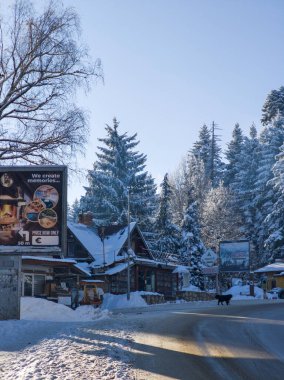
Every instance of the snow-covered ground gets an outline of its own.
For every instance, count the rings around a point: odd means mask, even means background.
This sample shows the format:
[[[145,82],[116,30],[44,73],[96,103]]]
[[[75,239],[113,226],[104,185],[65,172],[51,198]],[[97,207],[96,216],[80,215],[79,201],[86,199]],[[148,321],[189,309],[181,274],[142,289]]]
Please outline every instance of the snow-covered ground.
[[[65,306],[41,299],[25,297],[21,299],[21,321],[0,321],[0,379],[7,380],[88,380],[106,380],[110,379],[129,380],[135,378],[134,372],[131,361],[131,350],[132,334],[134,327],[133,314],[116,312],[117,308],[136,310],[140,308],[154,310],[155,305],[147,306],[140,293],[131,293],[130,301],[126,300],[126,295],[117,296],[106,294],[101,308],[95,309],[90,306],[80,306],[75,311]],[[227,291],[233,294],[233,300],[244,299],[250,301],[252,297],[247,296],[248,292],[248,287],[233,287]],[[192,307],[216,305],[215,301],[193,302]],[[256,298],[263,299],[263,293],[261,289],[255,288]],[[162,309],[171,305],[156,305]]]

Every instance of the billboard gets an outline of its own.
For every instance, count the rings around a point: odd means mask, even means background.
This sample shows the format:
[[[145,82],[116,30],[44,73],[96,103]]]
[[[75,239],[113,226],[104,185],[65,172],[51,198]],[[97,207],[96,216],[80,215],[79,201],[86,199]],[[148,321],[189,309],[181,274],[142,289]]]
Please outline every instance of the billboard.
[[[67,169],[65,166],[20,166],[8,167],[0,166],[0,252],[12,252],[17,251],[22,252],[43,251],[61,252],[65,251],[66,241],[66,223]]]
[[[238,272],[249,271],[250,263],[250,248],[249,241],[223,241],[219,243],[220,261],[220,271],[225,272]]]

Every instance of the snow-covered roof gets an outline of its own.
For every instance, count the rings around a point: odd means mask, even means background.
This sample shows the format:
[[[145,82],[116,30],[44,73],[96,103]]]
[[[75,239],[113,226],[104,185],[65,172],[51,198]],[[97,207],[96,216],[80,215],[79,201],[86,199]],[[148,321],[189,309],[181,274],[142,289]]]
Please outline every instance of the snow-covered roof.
[[[284,271],[284,262],[276,262],[271,264],[270,264],[256,270],[255,269],[255,273],[275,272],[280,272]]]
[[[95,260],[94,264],[97,266],[108,266],[118,261],[122,261],[122,257],[118,255],[121,254],[121,250],[123,246],[126,242],[128,237],[128,227],[126,226],[121,228],[109,235],[105,235],[104,241],[102,241],[95,229],[82,224],[72,222],[68,222],[68,227],[72,233],[80,242],[94,259]],[[136,222],[130,222],[130,234],[136,226]]]
[[[104,274],[109,275],[113,275],[122,271],[126,269],[128,265],[127,261],[126,263],[121,263],[114,266],[114,267],[107,270],[106,270]]]
[[[77,262],[76,260],[72,259],[59,259],[49,257],[35,256],[24,256],[26,255],[22,256],[22,259],[32,260],[39,261],[62,263],[76,264]]]
[[[284,276],[284,271],[282,272],[278,273],[280,274],[276,274],[274,275],[279,277],[282,276],[280,277]]]
[[[137,257],[135,258],[135,262],[143,264],[143,263],[146,264],[151,265],[151,264],[156,267],[157,266],[161,266],[163,268],[171,268],[175,269],[176,267],[176,265],[171,263],[166,263],[166,262],[149,259]]]
[[[178,265],[174,270],[173,273],[189,273],[189,269],[186,267],[182,265]]]
[[[87,276],[91,276],[92,274],[90,265],[86,262],[79,262],[81,263],[77,263],[73,266],[78,269],[82,272],[86,274]]]

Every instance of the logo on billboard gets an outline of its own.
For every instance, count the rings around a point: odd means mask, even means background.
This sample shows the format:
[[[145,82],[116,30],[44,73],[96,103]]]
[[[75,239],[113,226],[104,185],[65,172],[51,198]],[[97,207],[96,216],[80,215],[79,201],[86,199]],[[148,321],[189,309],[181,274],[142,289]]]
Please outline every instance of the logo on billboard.
[[[30,247],[37,246],[49,246],[60,247],[61,243],[60,236],[62,232],[62,216],[63,196],[64,192],[63,185],[63,170],[56,167],[40,168],[19,167],[14,170],[2,167],[0,170],[0,246]]]

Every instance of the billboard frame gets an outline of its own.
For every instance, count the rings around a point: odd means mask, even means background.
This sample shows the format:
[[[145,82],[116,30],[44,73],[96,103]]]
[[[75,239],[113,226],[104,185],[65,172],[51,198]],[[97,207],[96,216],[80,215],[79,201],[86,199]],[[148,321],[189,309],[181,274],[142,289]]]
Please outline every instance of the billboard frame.
[[[250,241],[246,239],[243,239],[239,240],[228,240],[220,241],[219,244],[219,252],[218,256],[219,266],[219,270],[220,274],[222,271],[223,273],[227,272],[242,272],[249,273],[251,269],[251,258]],[[223,265],[222,266],[221,251],[221,245],[224,244],[237,244],[239,243],[246,243],[248,247],[247,252],[248,264],[244,267],[246,268],[237,267],[237,265],[235,265],[235,269],[225,269]]]
[[[67,166],[65,165],[9,165],[5,166],[0,166],[0,177],[2,173],[11,172],[18,173],[25,172],[59,172],[61,175],[61,184],[62,188],[61,201],[61,223],[60,221],[61,229],[61,243],[59,247],[53,246],[36,246],[0,245],[0,254],[18,254],[20,255],[32,253],[33,254],[50,254],[48,255],[56,254],[61,256],[65,256],[67,251]]]

